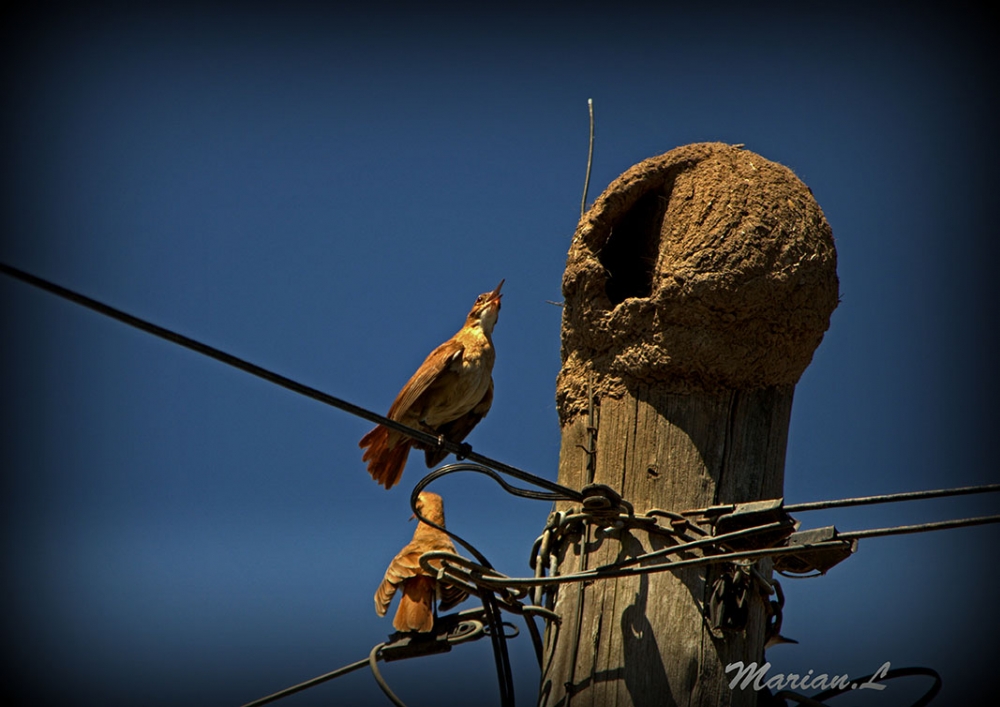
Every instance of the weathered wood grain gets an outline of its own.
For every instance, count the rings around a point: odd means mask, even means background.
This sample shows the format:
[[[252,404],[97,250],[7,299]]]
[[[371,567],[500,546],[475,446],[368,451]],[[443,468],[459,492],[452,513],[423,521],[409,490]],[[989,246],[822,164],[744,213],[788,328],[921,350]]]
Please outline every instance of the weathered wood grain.
[[[549,630],[541,704],[603,707],[641,705],[754,705],[757,697],[753,691],[730,692],[724,668],[730,662],[761,660],[763,648],[764,609],[761,601],[754,601],[747,630],[715,636],[702,616],[712,577],[711,570],[693,568],[634,577],[598,580],[581,588],[570,584],[559,589],[555,610],[564,618],[560,630]],[[599,409],[595,482],[607,484],[636,504],[637,514],[653,508],[682,510],[780,495],[792,388],[787,387],[693,395],[663,394],[641,386],[625,397],[602,401]],[[587,542],[586,564],[590,568],[656,549],[642,533],[610,530]],[[582,487],[586,457],[587,417],[581,414],[565,426],[560,482]],[[558,572],[569,573],[580,569],[580,543],[564,547]],[[578,642],[575,664],[566,643]],[[582,612],[576,612],[582,594]]]

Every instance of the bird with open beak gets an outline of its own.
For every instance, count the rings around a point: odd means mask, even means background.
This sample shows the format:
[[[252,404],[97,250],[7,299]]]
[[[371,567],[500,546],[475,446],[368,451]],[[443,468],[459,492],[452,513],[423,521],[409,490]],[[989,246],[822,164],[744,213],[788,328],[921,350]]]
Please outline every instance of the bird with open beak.
[[[391,419],[457,443],[462,441],[488,412],[493,401],[493,384],[492,371],[495,359],[492,335],[501,305],[502,280],[493,291],[478,296],[462,327],[455,335],[432,351],[395,398],[386,416]],[[358,442],[365,451],[362,458],[374,480],[389,490],[399,482],[411,447],[423,448],[428,468],[438,464],[448,453],[435,446],[425,446],[400,433],[378,425]]]

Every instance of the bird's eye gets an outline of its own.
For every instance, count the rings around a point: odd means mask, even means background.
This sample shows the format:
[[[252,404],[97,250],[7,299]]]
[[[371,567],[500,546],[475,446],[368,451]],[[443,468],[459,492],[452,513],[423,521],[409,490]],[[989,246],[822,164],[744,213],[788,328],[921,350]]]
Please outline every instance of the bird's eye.
[[[481,304],[485,299],[485,295],[482,295],[482,294],[477,297],[476,302],[477,304]]]

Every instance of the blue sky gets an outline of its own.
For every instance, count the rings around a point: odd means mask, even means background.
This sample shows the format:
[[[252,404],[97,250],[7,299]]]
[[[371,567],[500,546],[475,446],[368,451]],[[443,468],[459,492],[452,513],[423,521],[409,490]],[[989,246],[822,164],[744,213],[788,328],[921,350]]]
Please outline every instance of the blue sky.
[[[564,12],[401,10],[343,13],[291,5],[281,10],[230,6],[79,10],[54,6],[4,18],[3,244],[0,259],[357,404],[383,411],[426,353],[457,330],[476,295],[505,278],[493,411],[468,439],[478,451],[554,480],[560,443],[553,388],[559,363],[560,279],[577,217],[586,160],[587,98],[596,101],[597,139],[590,199],[633,163],[692,141],[731,141],[792,168],[813,191],[837,238],[842,304],[796,392],[785,472],[788,502],[997,482],[994,348],[998,320],[993,225],[996,76],[989,67],[984,18],[857,10],[806,14],[757,10],[611,12],[592,6]],[[372,596],[390,559],[412,534],[407,497],[425,469],[414,460],[397,488],[387,493],[366,475],[356,443],[369,424],[2,277],[2,492],[4,689],[15,703],[237,705],[366,656],[392,629],[373,609]],[[801,642],[768,652],[775,671],[868,674],[882,664],[933,666],[946,680],[939,704],[957,704],[987,689],[1000,618],[995,600],[997,528],[993,526],[869,541],[825,578],[786,582],[785,634]],[[453,476],[433,485],[445,498],[449,527],[477,545],[500,571],[522,577],[549,505],[508,497],[484,477]],[[384,675],[410,705],[499,702],[488,641],[446,655],[386,665]],[[850,529],[996,513],[995,496],[803,515],[804,525]],[[362,670],[284,704],[383,704],[375,682]],[[518,702],[532,704],[539,674],[524,634],[511,644]],[[924,684],[915,679],[856,704],[908,705]]]

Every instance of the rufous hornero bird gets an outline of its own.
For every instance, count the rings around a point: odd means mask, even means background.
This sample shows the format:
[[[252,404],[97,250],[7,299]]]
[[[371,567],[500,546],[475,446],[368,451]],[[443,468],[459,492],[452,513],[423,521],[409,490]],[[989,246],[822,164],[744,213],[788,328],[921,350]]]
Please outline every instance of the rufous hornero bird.
[[[434,576],[426,575],[419,562],[421,556],[428,551],[444,551],[455,553],[454,545],[448,535],[440,530],[420,521],[414,533],[412,541],[399,552],[390,564],[374,597],[376,612],[379,616],[384,616],[397,590],[402,594],[393,623],[394,628],[401,632],[415,631],[424,633],[432,631],[435,617],[434,604],[438,600],[440,610],[446,611],[467,598],[467,592],[457,587],[437,580]],[[439,495],[427,491],[419,493],[416,508],[423,517],[441,526],[445,526],[443,502]],[[440,561],[431,561],[431,566],[440,567]]]
[[[492,370],[495,358],[492,335],[501,305],[503,279],[493,291],[479,295],[463,326],[455,335],[432,351],[395,398],[387,414],[388,418],[459,444],[489,411],[493,398]],[[399,482],[411,447],[424,449],[427,467],[434,467],[448,454],[437,446],[425,446],[405,435],[378,425],[358,442],[365,451],[362,458],[374,480],[389,490]]]

